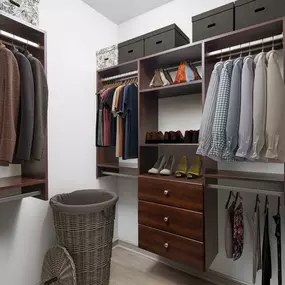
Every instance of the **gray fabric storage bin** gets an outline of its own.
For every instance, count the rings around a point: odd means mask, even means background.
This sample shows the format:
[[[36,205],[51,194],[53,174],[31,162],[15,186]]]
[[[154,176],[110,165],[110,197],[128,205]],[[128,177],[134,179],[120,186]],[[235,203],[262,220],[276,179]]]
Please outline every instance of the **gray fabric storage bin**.
[[[192,17],[193,40],[194,42],[198,41],[219,35],[229,32],[234,31],[234,3],[231,3]]]
[[[145,56],[151,55],[157,53],[177,47],[184,45],[189,44],[189,39],[176,24],[173,24],[154,31],[144,35],[145,43]]]
[[[113,234],[114,228],[115,210],[118,199],[117,194],[101,190],[83,190],[73,192],[69,194],[63,194],[54,196],[50,201],[50,205],[53,209],[53,213],[56,233],[57,243],[67,249],[74,261],[76,270],[77,285],[108,285],[110,276],[110,266],[112,250]]]
[[[140,58],[144,57],[145,54],[144,49],[144,40],[143,36],[141,36],[121,43],[118,45],[119,51],[119,63],[122,63],[134,60]]]
[[[275,19],[280,17],[285,16],[285,0],[238,0],[235,4],[235,26],[236,30],[251,26],[257,24]]]
[[[15,0],[11,2],[10,0],[0,0],[0,10],[17,17],[22,20],[34,25],[38,26],[39,24],[39,6],[40,0]],[[16,3],[17,5],[13,4],[12,2]]]

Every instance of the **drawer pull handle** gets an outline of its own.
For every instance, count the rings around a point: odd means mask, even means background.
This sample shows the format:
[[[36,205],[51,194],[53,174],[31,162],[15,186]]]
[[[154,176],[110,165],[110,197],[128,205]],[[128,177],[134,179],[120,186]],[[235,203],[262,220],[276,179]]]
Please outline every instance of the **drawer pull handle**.
[[[165,243],[164,246],[167,250],[169,248],[169,244],[167,243]]]
[[[20,4],[12,0],[9,1],[9,2],[14,5],[18,7],[20,7]]]
[[[165,223],[168,223],[169,221],[169,217],[165,217],[164,220]]]
[[[133,50],[129,50],[128,53],[133,53]]]
[[[164,193],[165,196],[168,196],[169,195],[169,191],[167,190],[165,190]]]
[[[103,59],[106,61],[110,59],[108,58]]]
[[[214,24],[209,24],[208,27],[209,28],[215,27],[216,25],[216,23],[212,23]]]
[[[257,13],[265,10],[265,7],[262,7],[257,9],[253,12]]]
[[[158,41],[156,43],[157,45],[162,43],[162,40]]]

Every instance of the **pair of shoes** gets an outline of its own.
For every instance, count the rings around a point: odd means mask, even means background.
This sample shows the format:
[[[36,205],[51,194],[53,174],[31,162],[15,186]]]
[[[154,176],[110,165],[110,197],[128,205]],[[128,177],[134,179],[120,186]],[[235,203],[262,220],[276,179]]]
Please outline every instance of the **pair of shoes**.
[[[189,131],[185,131],[184,142],[187,143],[192,144],[190,143],[197,144],[199,141],[199,132],[201,131],[197,130],[191,130]]]
[[[182,131],[175,131],[177,132],[171,131],[169,132],[165,132],[164,137],[164,143],[184,143],[184,138],[181,132]]]
[[[145,143],[147,144],[151,144],[162,143],[164,142],[164,136],[162,132],[148,132],[146,135]]]
[[[154,166],[147,172],[150,174],[158,175],[159,174],[163,175],[170,176],[173,174],[173,170],[175,162],[175,159],[173,155],[170,155],[167,161],[165,155],[162,154],[158,159]]]
[[[186,156],[184,156],[182,157],[176,172],[175,171],[175,175],[177,178],[186,177],[189,179],[191,179],[196,178],[201,176],[201,172],[202,164],[200,156],[196,156],[192,164],[188,170],[187,172],[188,162],[188,161]]]
[[[155,73],[149,86],[154,88],[168,86],[174,83],[168,71],[162,69],[158,69],[154,71],[156,72]]]

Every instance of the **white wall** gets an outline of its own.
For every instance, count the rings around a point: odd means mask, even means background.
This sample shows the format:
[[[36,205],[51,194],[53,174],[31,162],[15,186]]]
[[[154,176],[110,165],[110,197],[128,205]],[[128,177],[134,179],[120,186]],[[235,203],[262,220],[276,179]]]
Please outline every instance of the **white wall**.
[[[50,92],[49,97],[49,187],[50,197],[58,193],[68,192],[77,189],[84,189],[100,187],[112,190],[116,189],[115,180],[109,181],[104,180],[96,181],[95,108],[96,50],[108,46],[117,42],[117,26],[98,13],[80,0],[40,0],[40,27],[47,31],[48,39],[48,79]],[[0,284],[23,285],[39,285],[42,263],[46,250],[55,243],[52,215],[48,202],[44,202],[33,198],[29,198],[22,201],[0,205]],[[18,170],[0,168],[0,176],[6,176],[15,175]]]

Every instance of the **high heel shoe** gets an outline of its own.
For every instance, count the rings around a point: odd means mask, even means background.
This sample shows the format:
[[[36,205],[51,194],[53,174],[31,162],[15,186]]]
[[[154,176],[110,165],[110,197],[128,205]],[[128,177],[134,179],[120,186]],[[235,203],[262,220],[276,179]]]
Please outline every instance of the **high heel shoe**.
[[[191,166],[187,172],[187,178],[190,179],[196,178],[201,176],[201,174],[202,162],[200,156],[196,156]]]
[[[166,160],[165,155],[161,155],[158,159],[154,166],[148,171],[149,174],[153,174],[158,175],[163,168],[166,162]]]
[[[179,165],[175,173],[175,176],[178,178],[185,177],[186,175],[187,167],[188,163],[187,158],[186,156],[183,156],[180,161]]]
[[[161,175],[171,176],[172,175],[175,162],[175,159],[173,155],[171,155],[168,159],[164,167],[160,172]]]

